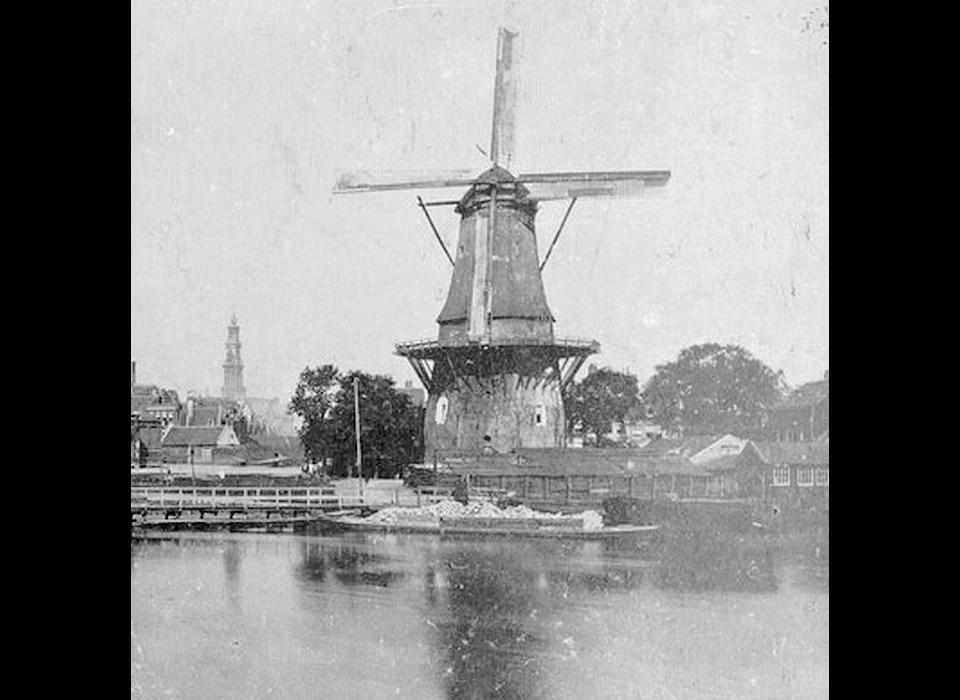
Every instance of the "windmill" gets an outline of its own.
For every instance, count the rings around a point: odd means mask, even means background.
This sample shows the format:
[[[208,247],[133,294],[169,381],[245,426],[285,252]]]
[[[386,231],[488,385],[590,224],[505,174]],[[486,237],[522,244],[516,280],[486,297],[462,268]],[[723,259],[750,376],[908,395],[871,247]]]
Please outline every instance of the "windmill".
[[[517,108],[517,33],[501,28],[498,36],[492,134],[490,152],[491,168],[472,178],[467,170],[406,174],[341,173],[334,194],[454,187],[469,188],[459,201],[418,202],[453,268],[448,296],[437,320],[439,327],[438,339],[397,344],[395,353],[407,359],[428,392],[424,431],[426,459],[453,451],[482,449],[504,452],[520,447],[562,447],[565,443],[564,392],[588,356],[600,350],[597,341],[554,338],[554,317],[546,301],[541,273],[578,197],[629,197],[641,195],[645,188],[666,185],[670,171],[575,172],[512,174],[504,167],[512,162]],[[543,261],[539,261],[534,219],[541,201],[571,200]],[[452,258],[430,217],[428,207],[452,205],[461,218],[456,256]]]

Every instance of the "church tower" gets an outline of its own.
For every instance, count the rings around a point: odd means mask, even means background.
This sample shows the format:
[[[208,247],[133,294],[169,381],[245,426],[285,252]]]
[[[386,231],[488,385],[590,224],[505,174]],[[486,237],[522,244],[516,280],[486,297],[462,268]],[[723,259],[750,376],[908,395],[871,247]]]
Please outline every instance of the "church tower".
[[[245,388],[243,384],[243,364],[241,358],[241,344],[239,338],[239,326],[235,314],[233,314],[229,325],[226,346],[226,357],[223,365],[224,375],[224,382],[221,392],[222,399],[241,400],[245,398]]]

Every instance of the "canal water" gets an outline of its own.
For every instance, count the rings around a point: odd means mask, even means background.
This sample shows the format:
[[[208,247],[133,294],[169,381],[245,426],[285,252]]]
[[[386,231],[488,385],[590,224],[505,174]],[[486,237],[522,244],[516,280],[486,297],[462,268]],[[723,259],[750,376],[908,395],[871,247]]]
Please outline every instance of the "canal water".
[[[828,529],[789,534],[667,533],[659,543],[441,539],[434,536],[353,533],[334,535],[179,533],[131,541],[131,697],[136,698],[246,698],[575,699],[812,699],[828,697],[829,556]]]

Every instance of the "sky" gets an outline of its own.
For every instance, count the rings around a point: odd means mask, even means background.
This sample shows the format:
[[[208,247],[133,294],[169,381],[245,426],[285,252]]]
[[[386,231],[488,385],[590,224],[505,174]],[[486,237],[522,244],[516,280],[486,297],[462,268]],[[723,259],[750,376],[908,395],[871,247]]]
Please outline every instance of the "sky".
[[[597,339],[603,350],[590,361],[636,374],[642,383],[688,345],[707,342],[738,343],[796,385],[819,378],[829,367],[829,33],[827,4],[805,0],[548,0],[541,2],[405,0],[315,1],[133,0],[131,14],[131,350],[140,382],[219,396],[228,320],[239,317],[247,395],[287,399],[303,367],[329,363],[418,383],[406,360],[393,354],[395,342],[437,337],[437,322],[452,271],[415,201],[460,198],[461,189],[332,195],[337,170],[486,169],[490,137],[497,29],[502,25],[520,33],[520,94],[514,172],[667,169],[673,177],[657,194],[639,199],[579,199],[542,275],[558,336]],[[541,259],[566,209],[566,202],[542,203],[536,222]],[[450,207],[431,210],[448,248],[455,248],[459,218]]]

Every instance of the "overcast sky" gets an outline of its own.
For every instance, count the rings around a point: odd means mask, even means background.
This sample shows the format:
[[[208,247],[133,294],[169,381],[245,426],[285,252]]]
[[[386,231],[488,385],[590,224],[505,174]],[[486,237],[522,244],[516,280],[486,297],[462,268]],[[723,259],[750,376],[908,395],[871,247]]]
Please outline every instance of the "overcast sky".
[[[327,363],[416,381],[405,360],[392,354],[394,342],[434,337],[452,271],[417,206],[415,197],[459,199],[461,189],[331,196],[336,169],[488,168],[480,149],[489,149],[497,29],[501,24],[521,33],[520,100],[514,172],[669,168],[673,177],[659,195],[641,200],[578,200],[543,276],[558,335],[598,339],[603,351],[591,361],[636,373],[642,382],[687,345],[710,341],[738,343],[796,384],[821,377],[829,361],[829,89],[829,45],[826,4],[806,0],[498,1],[380,0],[351,1],[133,0],[131,47],[131,349],[140,381],[219,395],[227,322],[234,311],[240,320],[248,395],[288,398],[303,366]],[[564,212],[566,202],[544,203],[536,220],[541,258]],[[458,217],[448,208],[432,210],[449,248],[455,246]]]

